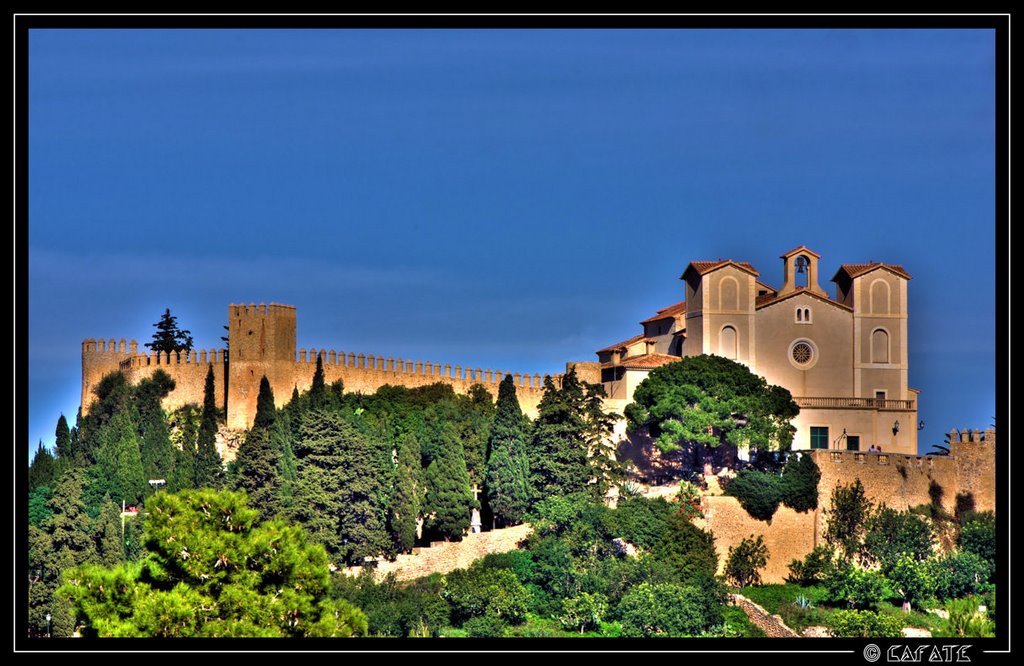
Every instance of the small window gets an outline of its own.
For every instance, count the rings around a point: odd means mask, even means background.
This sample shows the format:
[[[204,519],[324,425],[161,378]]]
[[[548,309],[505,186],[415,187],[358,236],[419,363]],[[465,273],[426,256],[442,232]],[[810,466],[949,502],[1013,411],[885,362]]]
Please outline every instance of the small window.
[[[798,307],[796,310],[796,323],[811,323],[811,312],[810,308],[802,307]]]
[[[860,451],[860,437],[858,436],[848,435],[846,438],[846,449],[850,451]]]
[[[810,429],[810,444],[812,449],[829,449],[828,432],[828,427],[818,427],[812,426]]]
[[[803,320],[803,309],[801,308],[797,308],[796,313],[796,318],[797,322],[802,322]]]

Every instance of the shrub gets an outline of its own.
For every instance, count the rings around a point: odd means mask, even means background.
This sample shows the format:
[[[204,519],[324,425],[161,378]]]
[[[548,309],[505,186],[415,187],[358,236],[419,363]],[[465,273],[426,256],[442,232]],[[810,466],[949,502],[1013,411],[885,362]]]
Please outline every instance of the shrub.
[[[677,511],[688,520],[704,516],[701,510],[701,496],[697,487],[693,484],[685,480],[680,482],[680,486],[674,500],[678,505]]]
[[[871,611],[839,610],[832,614],[826,622],[826,627],[834,637],[849,638],[871,637],[882,638],[895,638],[902,637],[902,624],[899,618]]]
[[[699,634],[713,624],[708,616],[708,599],[697,587],[668,584],[656,584],[642,583],[624,596],[619,606],[619,612],[622,622],[622,635],[633,637],[684,636]]]
[[[566,630],[577,631],[582,634],[586,629],[597,629],[608,610],[608,599],[602,594],[595,594],[583,593],[581,595],[563,600],[563,610],[560,620],[561,624]]]
[[[903,554],[907,554],[917,561],[924,561],[931,556],[934,537],[932,528],[928,520],[909,512],[899,512],[887,507],[881,506],[867,519],[867,532],[864,542],[864,555],[868,561],[880,563],[883,572],[888,572]]]
[[[759,535],[756,540],[749,538],[744,538],[736,547],[730,547],[724,575],[736,582],[739,587],[743,588],[750,584],[757,585],[760,581],[760,575],[759,570],[767,565],[768,550],[763,541],[763,537]]]
[[[828,543],[842,548],[848,560],[861,551],[861,543],[867,522],[872,512],[873,504],[867,499],[864,488],[859,479],[847,486],[837,485],[831,495],[831,508],[828,512],[824,537]]]
[[[485,615],[496,616],[509,623],[517,623],[524,619],[530,602],[530,594],[510,569],[489,569],[476,565],[464,570],[456,570],[446,576],[446,586],[442,596],[451,603],[456,623]]]
[[[850,608],[861,608],[874,607],[882,600],[888,597],[890,592],[885,578],[876,572],[858,568],[848,563],[843,563],[833,568],[824,581],[831,601],[847,603]]]
[[[727,494],[736,497],[748,514],[759,520],[768,521],[772,518],[782,498],[782,485],[781,478],[777,475],[750,469],[745,469],[739,473],[726,490]]]
[[[981,593],[985,587],[991,571],[991,565],[972,552],[964,550],[949,554],[932,561],[931,574],[934,581],[934,592],[936,597],[943,600],[958,598]]]
[[[951,600],[946,603],[945,608],[949,615],[946,629],[943,633],[949,637],[990,638],[995,636],[994,625],[989,618],[977,611],[981,600],[975,596],[961,599]]]
[[[499,616],[487,615],[472,618],[466,621],[462,627],[466,632],[467,637],[501,637],[507,625]]]
[[[782,492],[781,497],[783,504],[799,512],[804,512],[818,508],[818,485],[821,474],[820,470],[810,455],[803,455],[791,454],[783,473],[781,488]]]
[[[892,582],[895,592],[899,593],[905,601],[920,608],[925,600],[931,599],[935,591],[935,580],[932,574],[932,567],[929,563],[921,562],[907,554],[903,554],[890,569],[889,578]]]
[[[961,528],[958,540],[958,544],[961,550],[973,553],[979,556],[982,560],[991,564],[990,580],[994,582],[996,572],[995,568],[996,556],[996,528],[994,515],[990,512],[982,512],[965,516],[965,521]]]
[[[824,580],[833,567],[833,551],[828,545],[818,545],[802,560],[793,560],[789,565],[790,575],[786,577],[787,581],[806,586],[819,584]]]

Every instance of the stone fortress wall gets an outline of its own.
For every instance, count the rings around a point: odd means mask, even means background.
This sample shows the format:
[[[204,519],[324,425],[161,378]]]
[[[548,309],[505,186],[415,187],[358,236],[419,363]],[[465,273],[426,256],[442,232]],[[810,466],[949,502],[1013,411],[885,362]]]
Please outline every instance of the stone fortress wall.
[[[543,376],[467,365],[397,358],[389,356],[311,348],[296,348],[296,309],[292,306],[275,304],[229,305],[229,350],[215,349],[178,354],[139,352],[138,341],[86,339],[82,347],[82,410],[86,413],[93,398],[92,391],[104,375],[116,370],[124,372],[129,382],[135,383],[159,370],[167,372],[176,381],[176,389],[164,400],[164,408],[170,411],[188,403],[201,404],[208,367],[213,365],[218,405],[226,410],[228,429],[239,430],[250,427],[254,416],[261,377],[268,376],[278,407],[288,403],[295,388],[300,392],[310,389],[318,355],[322,358],[326,383],[342,380],[346,392],[372,393],[384,385],[415,387],[441,383],[452,386],[456,393],[467,394],[473,385],[480,384],[496,398],[499,384],[506,374],[512,374],[521,408],[531,418],[535,417],[543,394]],[[566,371],[573,366],[582,381],[600,384],[600,368],[597,362],[566,363]],[[561,385],[562,374],[552,374],[556,387]]]
[[[950,431],[950,455],[914,455],[817,450],[809,451],[821,471],[819,486],[819,505],[818,510],[800,513],[781,505],[770,522],[760,521],[747,514],[736,498],[724,496],[708,496],[704,498],[705,517],[700,526],[713,532],[719,559],[719,573],[723,571],[730,547],[738,545],[743,538],[762,536],[769,552],[767,565],[761,574],[764,583],[782,583],[788,572],[788,563],[794,559],[801,559],[815,546],[822,543],[832,492],[837,485],[847,485],[859,478],[870,501],[901,510],[932,502],[931,488],[933,483],[941,490],[941,504],[950,515],[955,512],[957,495],[970,493],[977,511],[994,511],[996,498],[995,458],[996,432],[992,428],[983,431]]]

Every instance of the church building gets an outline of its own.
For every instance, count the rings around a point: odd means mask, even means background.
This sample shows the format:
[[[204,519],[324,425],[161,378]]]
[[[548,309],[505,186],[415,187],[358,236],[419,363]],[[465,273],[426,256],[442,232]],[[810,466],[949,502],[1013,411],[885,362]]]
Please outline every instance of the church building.
[[[635,388],[653,369],[686,356],[714,354],[737,361],[772,383],[788,389],[799,407],[793,449],[832,449],[917,454],[917,390],[908,387],[907,316],[907,288],[910,275],[899,265],[876,263],[842,265],[833,277],[835,297],[830,297],[819,285],[819,255],[803,245],[783,255],[783,285],[778,290],[766,284],[752,264],[732,260],[692,261],[682,274],[686,299],[663,308],[641,322],[643,333],[598,351],[602,382],[608,396],[606,406],[620,413],[631,400]]]

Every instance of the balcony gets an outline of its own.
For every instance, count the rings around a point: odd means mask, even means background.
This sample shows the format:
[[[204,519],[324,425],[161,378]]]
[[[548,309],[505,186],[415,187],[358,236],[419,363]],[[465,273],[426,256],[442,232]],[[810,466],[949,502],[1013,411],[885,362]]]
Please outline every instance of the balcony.
[[[890,411],[916,411],[915,400],[900,400],[869,398],[843,397],[793,397],[796,404],[802,409],[806,408],[829,409],[870,409]]]

